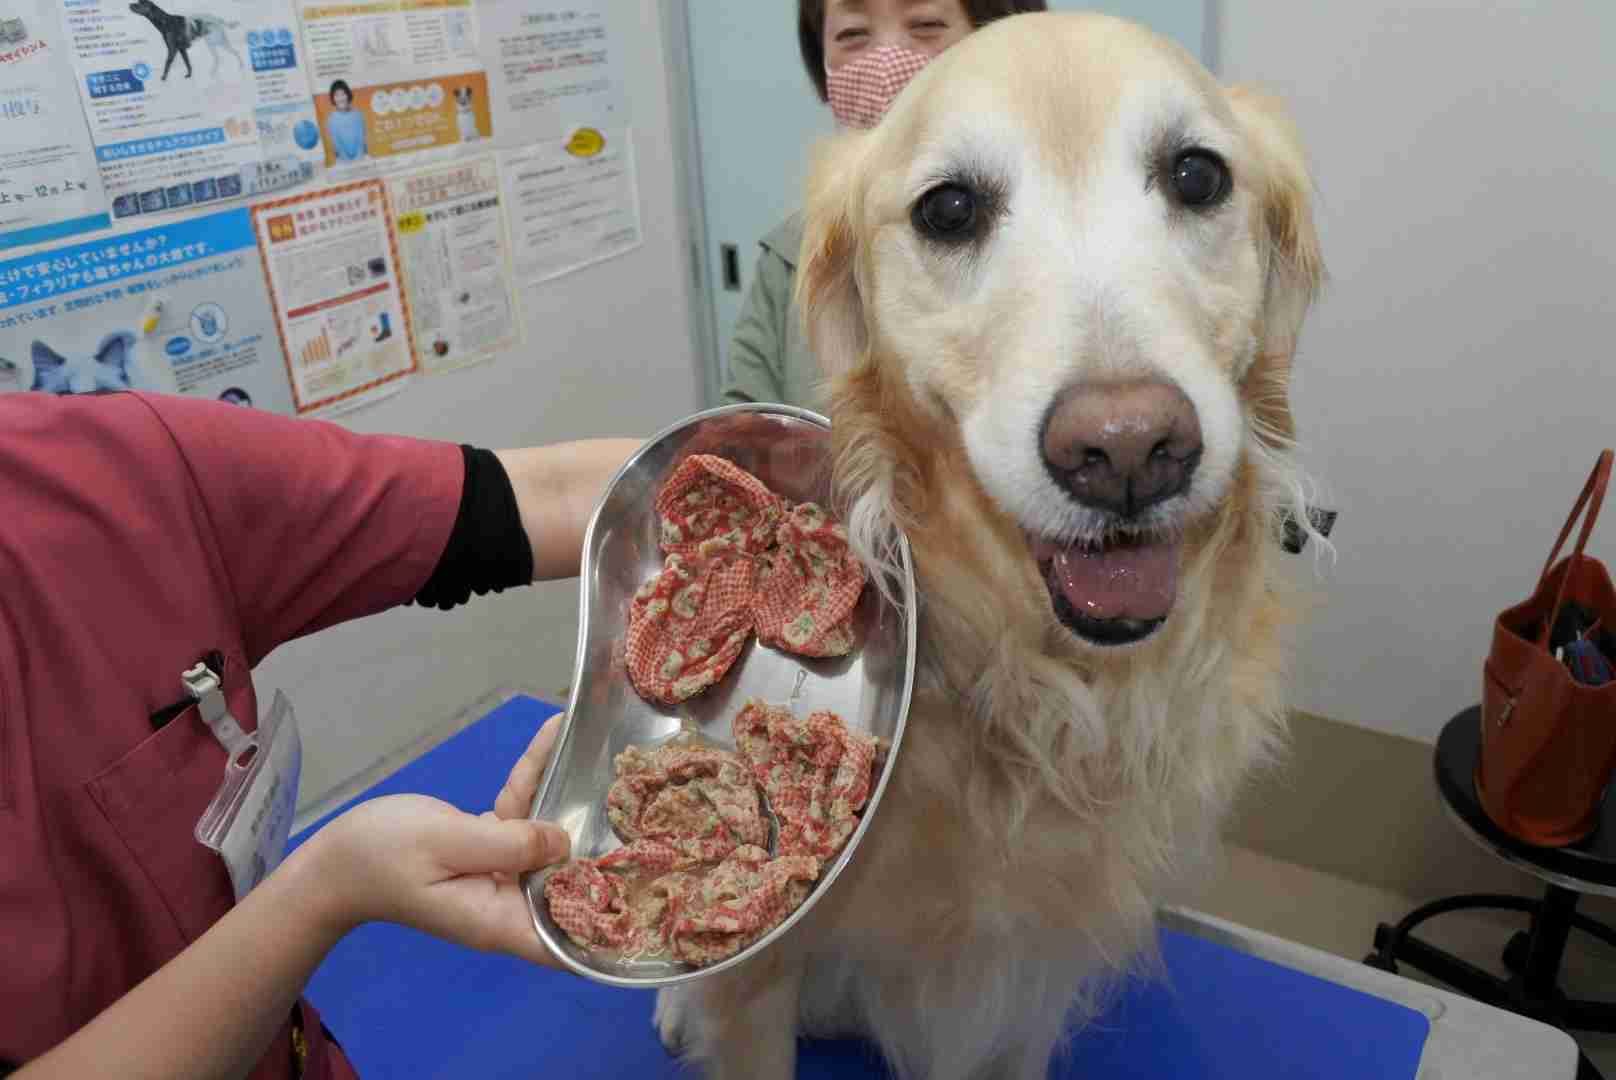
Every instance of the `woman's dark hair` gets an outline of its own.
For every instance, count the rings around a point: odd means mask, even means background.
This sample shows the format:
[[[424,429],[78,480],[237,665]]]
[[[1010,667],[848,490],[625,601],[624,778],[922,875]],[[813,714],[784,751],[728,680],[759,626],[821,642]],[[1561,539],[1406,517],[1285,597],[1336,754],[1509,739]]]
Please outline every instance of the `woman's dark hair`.
[[[828,0],[799,0],[798,36],[801,55],[809,76],[821,100],[828,101],[827,81],[823,43],[823,32]],[[962,6],[974,29],[1000,18],[1020,13],[1047,10],[1047,0],[962,0]]]
[[[335,97],[339,90],[347,95],[351,104],[354,98],[351,88],[347,82],[341,78],[333,82],[328,92],[328,98],[334,103]]]

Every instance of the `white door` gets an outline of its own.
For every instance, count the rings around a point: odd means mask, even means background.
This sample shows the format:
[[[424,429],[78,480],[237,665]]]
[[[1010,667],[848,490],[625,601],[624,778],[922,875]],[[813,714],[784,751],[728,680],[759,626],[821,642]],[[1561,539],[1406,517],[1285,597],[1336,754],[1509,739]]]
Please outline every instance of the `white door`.
[[[714,402],[726,363],[729,337],[751,279],[760,239],[796,208],[808,149],[815,138],[834,129],[829,109],[819,101],[801,61],[796,34],[796,4],[790,0],[684,0],[688,25],[690,86],[695,119],[705,225],[705,291],[713,313],[714,343],[709,356],[708,400]],[[1207,0],[1108,0],[1086,3],[1050,0],[1050,9],[1100,11],[1133,18],[1182,44],[1207,63]]]

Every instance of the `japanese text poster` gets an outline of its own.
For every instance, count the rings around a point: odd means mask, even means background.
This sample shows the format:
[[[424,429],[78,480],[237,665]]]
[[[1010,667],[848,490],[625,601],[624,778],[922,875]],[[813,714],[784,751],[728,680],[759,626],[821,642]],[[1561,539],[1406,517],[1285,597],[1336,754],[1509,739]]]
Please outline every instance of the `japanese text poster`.
[[[369,180],[262,203],[251,210],[268,281],[297,413],[335,412],[365,404],[396,392],[417,368],[411,337],[407,299],[401,293],[391,222],[382,181]]]
[[[206,0],[133,0],[65,0],[65,18],[102,178],[116,219],[186,209],[197,205],[265,193],[311,179],[320,141],[298,60],[290,0]]]
[[[109,226],[106,202],[76,94],[70,53],[62,36],[59,5],[50,0],[23,0],[0,15],[0,249],[42,243]]]
[[[427,370],[444,370],[477,362],[520,341],[515,301],[511,285],[508,244],[501,206],[497,166],[490,155],[395,179],[389,184],[400,254],[419,360]]]
[[[577,127],[620,128],[628,125],[617,44],[613,41],[603,0],[531,0],[519,4],[504,0],[484,0],[479,9],[479,25],[490,60],[489,76],[495,128],[501,146],[516,146],[539,139],[563,136]]]
[[[517,281],[524,286],[544,281],[634,249],[641,244],[639,200],[630,130],[601,133],[586,130],[567,140],[555,139],[499,155],[503,186],[512,229]]]
[[[292,402],[247,209],[240,208],[0,262],[0,390],[33,390],[68,394],[109,389],[137,389],[202,396],[289,414]]]
[[[301,53],[292,0],[275,0],[244,5],[240,18],[246,40],[248,60],[254,79],[254,111],[259,142],[259,159],[256,169],[249,172],[245,186],[249,196],[280,190],[311,179],[324,163],[324,149],[308,84],[306,59]]]
[[[343,166],[483,140],[493,135],[488,83],[478,49],[476,22],[471,0],[352,0],[336,3],[302,1],[303,35],[310,53],[314,100],[325,136],[328,165]]]

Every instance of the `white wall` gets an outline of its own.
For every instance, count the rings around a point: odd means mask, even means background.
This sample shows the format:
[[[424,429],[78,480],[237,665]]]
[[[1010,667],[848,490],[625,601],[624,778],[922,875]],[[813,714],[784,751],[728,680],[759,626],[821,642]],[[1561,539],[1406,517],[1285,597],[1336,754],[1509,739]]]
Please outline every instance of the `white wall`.
[[[356,430],[397,432],[498,447],[613,434],[641,437],[699,408],[701,372],[693,349],[685,198],[678,188],[659,0],[613,0],[611,4],[634,126],[644,244],[626,255],[553,281],[523,295],[527,344],[488,365],[425,379],[397,397],[342,420]],[[423,737],[498,687],[523,687],[562,703],[575,658],[577,583],[569,581],[480,598],[453,612],[407,608],[329,630],[282,648],[259,667],[257,681],[263,700],[279,685],[296,705],[305,740],[300,808],[308,808],[356,774]]]
[[[1616,318],[1616,5],[1606,0],[1297,3],[1293,0],[1218,0],[1211,34],[1221,77],[1263,83],[1290,102],[1316,166],[1323,245],[1334,278],[1304,337],[1295,403],[1310,462],[1342,513],[1327,601],[1305,643],[1298,705],[1336,719],[1429,740],[1452,714],[1480,698],[1480,669],[1496,611],[1526,595],[1599,449],[1615,443]],[[1595,536],[1592,550],[1606,560],[1616,559],[1616,515]]]

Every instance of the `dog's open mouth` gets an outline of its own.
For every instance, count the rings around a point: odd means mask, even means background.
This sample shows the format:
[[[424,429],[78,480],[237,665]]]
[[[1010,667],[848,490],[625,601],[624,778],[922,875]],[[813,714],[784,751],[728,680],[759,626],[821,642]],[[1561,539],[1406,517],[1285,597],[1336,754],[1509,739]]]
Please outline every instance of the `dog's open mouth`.
[[[1056,614],[1069,629],[1089,643],[1106,646],[1128,645],[1145,639],[1166,621],[1177,595],[1182,540],[1118,534],[1099,544],[1079,543],[1064,547],[1036,537],[1032,542],[1033,553],[1045,577]]]

